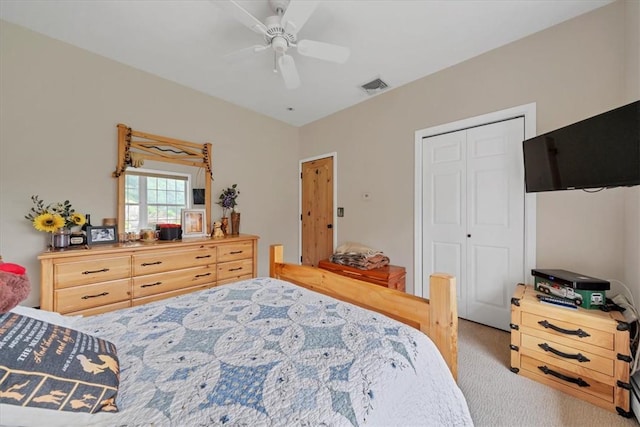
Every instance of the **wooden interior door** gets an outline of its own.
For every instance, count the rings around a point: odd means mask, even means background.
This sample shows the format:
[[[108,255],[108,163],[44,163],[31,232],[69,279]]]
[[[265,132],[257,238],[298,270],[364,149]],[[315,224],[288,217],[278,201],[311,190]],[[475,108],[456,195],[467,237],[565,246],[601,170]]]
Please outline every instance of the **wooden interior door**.
[[[333,157],[327,157],[302,163],[301,172],[301,264],[316,266],[320,260],[329,258],[334,250],[333,233],[333,213],[334,209],[333,202]]]

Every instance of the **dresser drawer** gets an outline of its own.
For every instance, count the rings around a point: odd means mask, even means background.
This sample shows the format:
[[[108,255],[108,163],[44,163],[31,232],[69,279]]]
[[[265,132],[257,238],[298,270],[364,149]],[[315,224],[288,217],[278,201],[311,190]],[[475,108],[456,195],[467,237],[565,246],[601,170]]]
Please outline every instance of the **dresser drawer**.
[[[233,261],[248,258],[253,258],[253,243],[249,241],[245,242],[241,242],[230,244],[223,244],[218,246],[217,262],[222,262]]]
[[[544,316],[528,312],[522,312],[522,326],[530,329],[530,333],[538,335],[542,333],[564,338],[583,348],[585,344],[592,345],[608,350],[614,350],[615,336],[613,332],[596,329],[586,324],[577,324],[570,321],[558,319],[551,316]]]
[[[75,315],[90,316],[104,313],[121,309],[131,307],[131,300],[123,301],[111,304],[103,305],[83,310],[67,313],[69,315]]]
[[[569,369],[575,367],[580,370],[587,369],[612,377],[615,372],[614,368],[615,362],[612,355],[607,356],[602,356],[587,350],[577,350],[571,341],[563,343],[541,338],[536,336],[522,334],[520,350],[523,354],[527,354],[542,360],[547,360],[560,366]]]
[[[216,261],[216,252],[215,248],[202,247],[202,248],[185,250],[181,251],[171,251],[157,252],[146,254],[135,254],[133,257],[133,275],[137,276],[198,266],[215,265]]]
[[[189,293],[204,290],[212,287],[208,284],[191,287],[179,289],[172,291],[161,293],[155,294],[148,296],[139,298],[135,298],[131,301],[133,306],[137,306],[161,300],[185,294]]]
[[[250,279],[254,277],[253,274],[247,274],[245,275],[228,278],[223,280],[219,280],[216,282],[216,286],[218,286],[223,285],[229,283],[233,283],[242,280]]]
[[[56,310],[63,314],[127,300],[131,297],[131,279],[121,279],[102,283],[72,287],[58,290],[55,291],[55,304]]]
[[[217,269],[217,279],[221,281],[234,278],[239,280],[242,277],[246,275],[253,275],[253,259],[244,259],[242,260],[222,263],[218,264]]]
[[[216,270],[214,266],[202,266],[204,267],[191,268],[180,270],[135,277],[133,280],[133,298],[138,298],[203,284],[216,282]]]
[[[79,285],[88,284],[107,281],[129,277],[131,273],[131,260],[130,256],[122,256],[118,257],[102,257],[98,258],[73,260],[56,263],[54,266],[54,285],[55,289],[61,289]]]

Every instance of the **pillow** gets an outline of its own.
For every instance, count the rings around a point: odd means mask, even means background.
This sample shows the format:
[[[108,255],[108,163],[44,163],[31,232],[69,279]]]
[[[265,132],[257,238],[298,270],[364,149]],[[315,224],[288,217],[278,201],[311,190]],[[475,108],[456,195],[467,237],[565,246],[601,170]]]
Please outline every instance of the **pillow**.
[[[17,305],[26,298],[29,294],[31,286],[28,278],[25,273],[23,268],[15,264],[3,263],[0,259],[0,313],[5,313]]]
[[[110,412],[118,411],[115,402],[119,384],[119,365],[115,345],[110,342],[70,328],[53,324],[15,313],[0,314],[0,403],[14,405],[52,409],[62,411],[93,413],[101,411]]]

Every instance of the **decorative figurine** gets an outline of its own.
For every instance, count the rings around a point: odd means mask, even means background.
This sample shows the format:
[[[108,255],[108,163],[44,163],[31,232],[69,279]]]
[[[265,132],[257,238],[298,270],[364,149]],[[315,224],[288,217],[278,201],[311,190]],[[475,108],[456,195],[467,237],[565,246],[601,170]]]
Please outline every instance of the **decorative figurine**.
[[[220,238],[224,237],[224,233],[222,229],[222,223],[219,221],[215,221],[213,225],[213,230],[212,237],[215,238]]]

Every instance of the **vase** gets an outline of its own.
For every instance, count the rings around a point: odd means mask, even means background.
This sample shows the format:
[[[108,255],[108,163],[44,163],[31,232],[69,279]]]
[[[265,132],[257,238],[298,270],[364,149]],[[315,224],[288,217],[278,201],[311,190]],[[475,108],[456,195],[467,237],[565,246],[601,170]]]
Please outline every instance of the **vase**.
[[[238,212],[231,212],[231,234],[233,235],[237,235],[239,234],[240,224],[240,213]]]
[[[222,217],[221,220],[221,229],[225,236],[229,234],[228,221],[228,217]]]
[[[54,249],[62,249],[68,247],[70,244],[70,239],[71,231],[66,228],[60,228],[51,234],[51,247]]]

